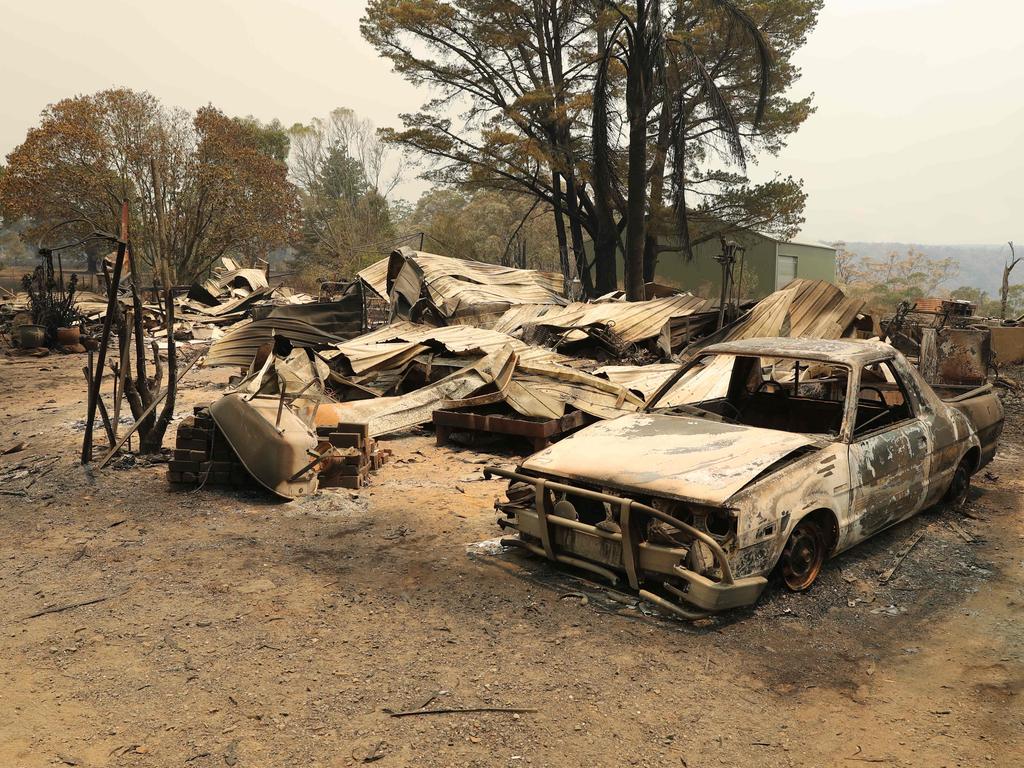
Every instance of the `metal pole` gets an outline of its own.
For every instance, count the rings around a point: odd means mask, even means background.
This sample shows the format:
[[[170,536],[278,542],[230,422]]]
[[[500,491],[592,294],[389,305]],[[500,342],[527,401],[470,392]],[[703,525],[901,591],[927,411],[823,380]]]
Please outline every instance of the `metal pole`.
[[[728,281],[727,277],[728,271],[728,264],[724,257],[721,262],[722,270],[719,314],[717,324],[717,329],[721,329],[724,325],[725,315],[725,310],[727,299],[727,291]]]

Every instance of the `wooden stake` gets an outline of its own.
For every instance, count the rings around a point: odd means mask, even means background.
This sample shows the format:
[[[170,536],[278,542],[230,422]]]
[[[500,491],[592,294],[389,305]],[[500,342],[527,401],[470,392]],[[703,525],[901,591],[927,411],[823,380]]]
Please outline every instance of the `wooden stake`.
[[[86,423],[81,456],[81,464],[88,464],[92,459],[93,422],[95,417],[113,318],[117,305],[117,291],[123,266],[127,245],[125,235],[127,230],[128,206],[126,201],[122,206],[122,237],[118,242],[117,255],[109,289],[107,307],[100,343],[97,355],[98,359],[89,388]]]

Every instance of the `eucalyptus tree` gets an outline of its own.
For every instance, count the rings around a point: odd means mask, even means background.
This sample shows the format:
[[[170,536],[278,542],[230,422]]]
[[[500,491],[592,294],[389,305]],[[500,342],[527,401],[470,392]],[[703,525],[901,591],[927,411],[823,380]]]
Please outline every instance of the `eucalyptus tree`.
[[[799,75],[789,59],[813,26],[822,0],[781,0],[773,4],[729,0],[371,0],[362,23],[363,34],[407,79],[430,90],[431,97],[418,112],[402,115],[403,128],[384,132],[385,139],[417,152],[430,163],[424,175],[435,181],[465,185],[483,185],[532,195],[551,206],[565,274],[574,268],[586,287],[592,270],[598,293],[617,287],[616,252],[624,252],[628,297],[643,298],[643,282],[652,278],[659,251],[657,232],[679,229],[684,253],[691,254],[693,242],[749,225],[787,233],[799,222],[804,200],[800,183],[788,178],[751,185],[744,170],[751,155],[776,152],[811,111],[809,99],[791,100],[785,93]],[[587,235],[593,243],[593,257],[588,261],[582,242]]]

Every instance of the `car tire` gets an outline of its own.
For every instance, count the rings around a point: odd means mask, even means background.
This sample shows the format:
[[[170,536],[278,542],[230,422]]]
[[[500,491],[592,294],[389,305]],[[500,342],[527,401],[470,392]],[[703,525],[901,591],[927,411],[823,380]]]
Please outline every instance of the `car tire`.
[[[960,463],[955,471],[949,487],[943,499],[946,504],[953,508],[959,508],[963,506],[969,494],[971,476],[970,463],[966,457]]]
[[[779,559],[779,572],[786,587],[790,591],[799,592],[807,590],[818,577],[827,554],[827,541],[825,532],[818,520],[813,518],[805,518],[799,522],[790,535]]]

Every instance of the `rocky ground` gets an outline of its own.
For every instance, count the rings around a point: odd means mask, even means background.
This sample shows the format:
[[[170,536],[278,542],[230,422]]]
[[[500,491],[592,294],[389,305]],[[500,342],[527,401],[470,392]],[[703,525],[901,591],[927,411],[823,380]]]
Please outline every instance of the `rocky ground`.
[[[831,561],[812,592],[795,596],[773,588],[756,606],[696,626],[665,618],[629,597],[486,543],[499,535],[492,505],[503,483],[481,480],[480,468],[493,454],[435,445],[427,432],[389,440],[395,456],[362,492],[329,491],[296,503],[278,504],[259,492],[170,491],[161,465],[124,461],[90,474],[77,465],[85,409],[80,355],[37,359],[0,358],[0,414],[5,422],[0,451],[24,442],[28,447],[0,458],[0,590],[6,606],[0,619],[0,766],[350,766],[759,766],[1018,766],[1024,753],[1024,552],[1022,414],[1019,400],[1008,401],[1009,428],[997,461],[979,476],[965,511],[932,510]],[[218,371],[190,374],[178,412],[214,398],[228,375]],[[392,716],[428,704],[429,708],[510,707],[527,711]],[[878,578],[917,539],[889,582]],[[515,453],[497,453],[495,461],[515,462]]]

